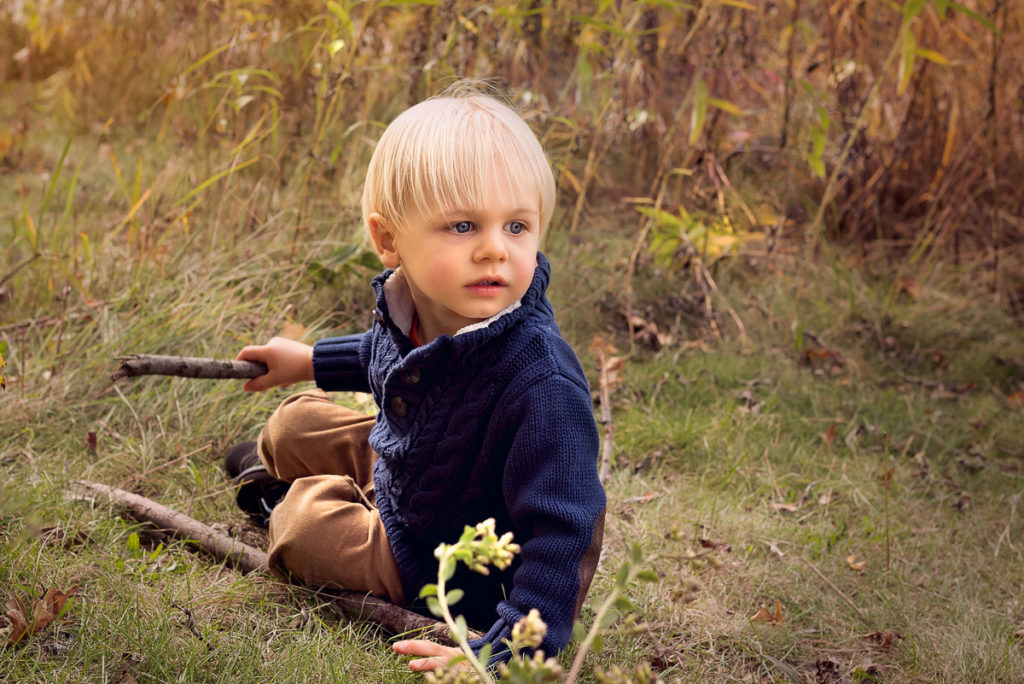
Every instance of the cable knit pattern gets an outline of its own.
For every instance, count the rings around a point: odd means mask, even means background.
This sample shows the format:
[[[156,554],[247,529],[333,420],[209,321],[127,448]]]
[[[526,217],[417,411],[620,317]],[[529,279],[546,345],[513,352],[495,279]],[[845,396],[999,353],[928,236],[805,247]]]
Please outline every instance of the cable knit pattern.
[[[370,390],[381,410],[369,441],[380,457],[375,470],[376,500],[409,597],[416,597],[424,584],[436,581],[437,565],[433,552],[439,543],[456,541],[464,527],[494,516],[498,533],[512,531],[522,550],[509,569],[483,576],[460,567],[451,583],[466,590],[466,597],[453,608],[487,636],[472,645],[477,649],[489,641],[495,654],[503,651],[513,625],[532,608],[537,608],[550,628],[542,648],[552,655],[568,644],[580,580],[580,565],[605,506],[605,495],[597,475],[598,438],[587,381],[575,355],[560,334],[545,294],[551,270],[547,260],[541,253],[530,288],[519,303],[488,322],[416,348],[388,313],[409,304],[392,301],[408,289],[384,284],[403,275],[388,270],[374,279],[377,324],[365,334],[320,340],[314,347],[314,375],[323,390]]]

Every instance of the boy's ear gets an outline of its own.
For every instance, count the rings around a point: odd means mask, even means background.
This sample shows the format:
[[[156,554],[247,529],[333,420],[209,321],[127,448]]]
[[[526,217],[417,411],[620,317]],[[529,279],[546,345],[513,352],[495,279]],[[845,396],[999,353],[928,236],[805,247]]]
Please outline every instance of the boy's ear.
[[[383,265],[388,268],[396,268],[400,263],[398,255],[395,232],[388,224],[387,220],[380,213],[374,212],[367,217],[368,227],[377,252]]]

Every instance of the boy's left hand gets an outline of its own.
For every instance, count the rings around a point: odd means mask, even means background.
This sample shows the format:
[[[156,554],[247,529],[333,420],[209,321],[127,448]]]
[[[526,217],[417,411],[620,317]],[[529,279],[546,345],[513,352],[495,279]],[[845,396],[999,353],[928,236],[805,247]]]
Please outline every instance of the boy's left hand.
[[[449,647],[427,640],[418,639],[416,640],[405,640],[397,642],[393,645],[393,649],[400,654],[406,655],[419,656],[419,658],[409,662],[410,669],[417,671],[432,671],[437,668],[446,665],[451,658],[462,653],[458,647]]]

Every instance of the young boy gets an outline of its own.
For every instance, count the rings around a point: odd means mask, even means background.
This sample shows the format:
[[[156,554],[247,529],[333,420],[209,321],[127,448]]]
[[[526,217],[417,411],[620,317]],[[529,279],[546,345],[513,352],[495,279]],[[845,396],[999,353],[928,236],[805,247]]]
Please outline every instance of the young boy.
[[[286,491],[269,516],[269,564],[277,572],[313,585],[332,585],[385,597],[397,604],[411,603],[425,584],[437,581],[437,544],[456,542],[464,527],[494,517],[498,535],[510,530],[521,549],[510,568],[483,576],[460,566],[451,584],[465,590],[465,598],[452,609],[485,635],[473,648],[490,642],[495,655],[504,651],[513,625],[534,607],[549,626],[543,650],[552,656],[565,646],[595,570],[603,534],[605,495],[596,473],[598,439],[587,382],[576,356],[561,336],[545,293],[551,268],[537,247],[554,209],[554,178],[538,140],[518,114],[494,99],[477,93],[432,98],[402,113],[383,133],[368,168],[362,203],[363,219],[386,270],[371,283],[376,293],[375,325],[366,333],[320,340],[313,347],[280,338],[241,350],[237,358],[265,362],[269,372],[246,383],[249,392],[313,379],[320,389],[371,392],[380,410],[375,418],[346,410],[317,389],[290,397],[277,408],[255,443],[237,446],[227,457],[229,473],[240,475],[239,504],[256,513]],[[427,641],[398,641],[396,651],[413,656],[412,669],[432,669],[458,651]]]

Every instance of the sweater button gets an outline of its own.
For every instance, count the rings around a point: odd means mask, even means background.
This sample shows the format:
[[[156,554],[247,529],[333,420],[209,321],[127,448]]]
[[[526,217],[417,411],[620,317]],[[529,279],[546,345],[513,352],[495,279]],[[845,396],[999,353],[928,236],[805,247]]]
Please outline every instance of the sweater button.
[[[390,402],[391,408],[395,415],[399,417],[405,417],[408,411],[407,405],[403,398],[399,396],[394,396]]]
[[[412,385],[418,383],[421,379],[421,371],[417,368],[412,368],[401,372],[400,376],[400,380],[407,385]]]

